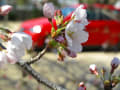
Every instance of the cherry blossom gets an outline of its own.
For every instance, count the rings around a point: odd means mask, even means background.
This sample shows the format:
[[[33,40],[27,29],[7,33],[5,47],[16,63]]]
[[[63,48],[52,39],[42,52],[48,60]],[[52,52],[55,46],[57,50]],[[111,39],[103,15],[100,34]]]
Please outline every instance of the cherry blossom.
[[[21,57],[25,55],[25,49],[30,49],[32,46],[32,40],[30,36],[24,33],[19,33],[21,32],[17,33],[13,33],[11,37],[11,39],[12,40],[8,41],[7,46],[7,50],[8,62],[12,64],[16,63],[17,61],[21,59]]]
[[[77,52],[75,53],[80,52],[82,51],[82,47],[81,43],[86,42],[88,39],[88,32],[84,31],[83,28],[84,30],[84,25],[79,23],[74,23],[74,21],[71,21],[67,26],[65,32],[65,36],[68,44],[68,48],[72,51]]]
[[[82,47],[81,43],[83,43],[87,41],[88,39],[88,32],[87,32],[84,30],[86,25],[88,25],[87,16],[86,10],[83,8],[83,5],[81,5],[73,12],[72,16],[73,18],[67,25],[65,31],[65,35],[67,42],[68,46],[68,50],[69,49],[74,52],[77,53],[77,52],[81,52],[82,51]]]

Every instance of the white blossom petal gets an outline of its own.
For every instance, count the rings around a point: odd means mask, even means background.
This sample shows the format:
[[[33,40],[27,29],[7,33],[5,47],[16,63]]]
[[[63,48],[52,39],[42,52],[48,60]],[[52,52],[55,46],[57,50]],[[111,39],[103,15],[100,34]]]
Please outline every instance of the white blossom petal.
[[[8,53],[17,57],[18,58],[20,58],[25,55],[25,49],[22,45],[20,46],[21,45],[18,46],[13,43],[10,41],[8,42],[7,51]]]
[[[12,35],[12,39],[13,43],[15,38],[16,39],[16,43],[18,39],[18,43],[21,45],[25,45],[23,46],[27,49],[30,49],[32,46],[32,40],[31,36],[28,36],[30,35],[23,33],[25,32],[21,32],[19,33],[15,33]]]
[[[7,57],[6,53],[2,52],[0,52],[0,67],[2,67],[6,64],[7,64],[8,57]]]
[[[16,54],[12,55],[11,53],[7,53],[8,58],[8,62],[11,64],[15,64],[19,59],[14,55]]]
[[[81,20],[86,18],[87,16],[86,9],[83,9],[83,7],[81,5],[77,8],[76,9],[72,15],[73,16],[75,16],[75,20]]]
[[[81,43],[86,42],[88,39],[88,32],[84,31],[84,25],[79,23],[74,23],[76,22],[72,21],[67,25],[65,32],[65,36],[68,44],[68,48],[73,51],[76,52],[81,52],[82,48]]]
[[[68,46],[68,50],[69,49],[74,52],[77,53],[77,52],[81,52],[82,50],[82,45],[78,44],[80,43],[74,42],[73,42],[72,46]]]

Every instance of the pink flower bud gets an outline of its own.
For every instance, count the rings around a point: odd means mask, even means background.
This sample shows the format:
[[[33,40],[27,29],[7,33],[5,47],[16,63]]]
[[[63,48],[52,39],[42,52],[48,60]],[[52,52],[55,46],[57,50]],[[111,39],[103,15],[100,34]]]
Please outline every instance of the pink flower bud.
[[[92,74],[98,75],[98,72],[95,64],[91,64],[89,67],[89,71],[90,70]]]
[[[55,38],[56,41],[60,43],[64,43],[65,39],[63,36],[59,36]]]
[[[45,3],[43,7],[43,12],[44,16],[48,17],[49,18],[53,18],[54,16],[54,10],[55,12],[54,5],[51,3]]]
[[[2,16],[6,15],[11,11],[12,7],[13,6],[8,5],[4,5],[0,7],[0,15],[4,15]]]
[[[56,10],[54,14],[54,16],[62,16],[62,11],[60,10]]]
[[[118,66],[120,62],[118,58],[116,57],[115,56],[111,62],[111,68],[112,66],[111,70],[111,74],[113,74],[115,70]]]
[[[116,68],[117,68],[120,62],[118,58],[116,57],[115,56],[111,62],[111,67],[115,69]]]
[[[84,84],[84,82],[80,82],[78,90],[86,90],[86,88]]]

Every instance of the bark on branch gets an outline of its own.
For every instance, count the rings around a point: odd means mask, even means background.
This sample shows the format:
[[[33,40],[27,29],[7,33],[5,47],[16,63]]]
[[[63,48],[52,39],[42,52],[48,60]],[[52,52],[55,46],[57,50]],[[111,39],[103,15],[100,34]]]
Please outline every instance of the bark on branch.
[[[40,83],[41,83],[54,90],[67,90],[63,88],[47,80],[40,76],[40,74],[33,69],[30,65],[25,62],[17,62],[18,67],[19,66],[27,72],[35,79]]]
[[[31,61],[25,62],[29,65],[30,65],[40,60],[40,59],[46,52],[48,48],[48,44],[45,48],[46,49],[43,49],[40,53],[39,52],[37,56],[31,59]]]

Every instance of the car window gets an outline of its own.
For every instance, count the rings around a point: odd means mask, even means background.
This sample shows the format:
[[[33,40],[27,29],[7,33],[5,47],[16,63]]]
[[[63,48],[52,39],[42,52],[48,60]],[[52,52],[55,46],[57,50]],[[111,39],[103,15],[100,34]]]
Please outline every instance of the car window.
[[[105,12],[107,11],[103,12],[103,9],[95,8],[88,8],[87,11],[87,19],[90,20],[113,20],[114,18],[114,21],[116,16],[112,15],[113,11],[112,13],[110,9],[110,14],[109,11]],[[75,10],[75,8],[70,7],[68,8],[63,8],[61,9],[64,16],[66,16]],[[118,16],[120,16],[119,14]]]
[[[102,10],[98,9],[91,9],[93,10],[88,9],[87,12],[87,16],[88,20],[111,20],[111,18],[103,13]]]

